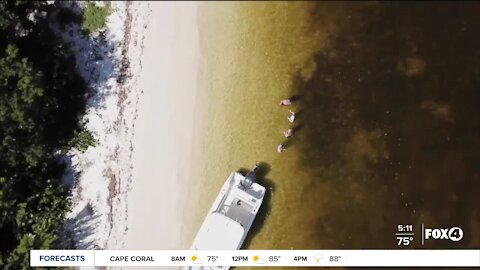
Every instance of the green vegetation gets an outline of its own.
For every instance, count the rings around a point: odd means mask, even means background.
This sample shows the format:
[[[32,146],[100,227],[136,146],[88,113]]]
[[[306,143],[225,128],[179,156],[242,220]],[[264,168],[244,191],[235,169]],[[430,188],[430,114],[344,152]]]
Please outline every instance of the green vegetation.
[[[70,148],[75,148],[81,152],[83,153],[91,146],[96,146],[97,142],[92,134],[89,130],[85,129],[82,130],[76,133],[71,142],[68,146],[67,152]]]
[[[98,6],[93,2],[89,1],[85,3],[83,23],[82,28],[87,34],[91,34],[101,29],[105,26],[106,22],[106,18],[110,15],[111,11],[110,5],[108,4],[103,7]]]
[[[67,189],[63,186],[62,177],[65,171],[65,167],[54,154],[60,150],[73,146],[82,151],[95,142],[92,136],[85,130],[81,121],[85,111],[85,94],[87,90],[86,83],[77,73],[75,59],[67,46],[55,34],[49,26],[52,19],[50,7],[43,2],[25,1],[1,1],[0,7],[0,93],[0,269],[29,269],[29,250],[55,248],[58,232],[70,207]],[[47,17],[35,16],[33,21],[26,16],[34,11],[47,13]]]

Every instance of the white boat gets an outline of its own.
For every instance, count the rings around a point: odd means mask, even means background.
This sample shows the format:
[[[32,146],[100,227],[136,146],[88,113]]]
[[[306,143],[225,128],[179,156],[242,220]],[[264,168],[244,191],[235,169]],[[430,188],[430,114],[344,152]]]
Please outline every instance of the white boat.
[[[245,175],[234,171],[226,180],[200,228],[191,247],[194,250],[233,250],[240,249],[258,212],[264,198],[266,189],[261,185],[255,182],[258,165],[254,170]],[[220,269],[224,270],[229,268],[228,266],[216,267],[202,267],[188,267],[185,269]]]

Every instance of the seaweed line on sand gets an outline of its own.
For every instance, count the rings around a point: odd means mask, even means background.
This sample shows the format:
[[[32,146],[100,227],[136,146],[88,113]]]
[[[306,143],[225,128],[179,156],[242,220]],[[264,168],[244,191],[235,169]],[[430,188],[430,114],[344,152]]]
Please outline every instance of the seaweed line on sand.
[[[137,86],[137,78],[142,68],[141,57],[143,50],[143,37],[149,14],[149,4],[144,2],[111,2],[113,13],[108,18],[106,28],[93,36],[83,36],[79,25],[71,25],[61,33],[64,39],[71,44],[76,56],[79,71],[88,83],[90,90],[87,100],[87,113],[84,119],[88,130],[93,134],[97,141],[97,146],[88,148],[83,154],[73,148],[65,159],[71,168],[66,178],[71,178],[73,208],[64,225],[60,245],[66,248],[89,249],[108,249],[121,248],[124,244],[124,238],[127,228],[127,198],[132,178],[132,167],[134,123],[137,116],[137,108],[140,92]],[[82,3],[68,2],[64,5],[78,12]]]

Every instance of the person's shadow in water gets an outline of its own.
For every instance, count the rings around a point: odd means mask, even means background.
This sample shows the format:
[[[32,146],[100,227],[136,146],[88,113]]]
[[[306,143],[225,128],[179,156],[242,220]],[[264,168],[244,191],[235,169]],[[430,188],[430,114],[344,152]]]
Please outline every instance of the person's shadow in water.
[[[303,95],[299,94],[297,94],[292,96],[288,99],[293,103],[296,102],[303,98]]]
[[[275,188],[274,182],[266,177],[271,168],[269,164],[264,162],[260,162],[257,173],[256,182],[266,188],[266,192],[261,206],[250,229],[242,246],[242,249],[247,249],[250,247],[252,239],[260,232],[266,221],[271,211],[272,206],[271,201],[273,192]],[[244,168],[240,168],[239,172],[246,175],[250,170]]]

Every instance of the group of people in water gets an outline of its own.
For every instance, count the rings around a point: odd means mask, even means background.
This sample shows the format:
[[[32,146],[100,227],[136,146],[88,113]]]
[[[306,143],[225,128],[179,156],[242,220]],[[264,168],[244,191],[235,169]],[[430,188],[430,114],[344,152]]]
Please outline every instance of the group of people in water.
[[[289,99],[285,99],[281,100],[279,105],[282,106],[288,106],[292,104],[292,101]],[[289,122],[292,123],[295,121],[295,114],[292,110],[288,110],[290,111],[290,114],[287,119],[288,119]],[[293,129],[291,128],[287,129],[289,130],[284,131],[284,136],[287,138],[291,137],[293,134]],[[282,144],[279,144],[277,148],[277,152],[280,153],[284,152],[286,148],[285,145],[281,143]]]

